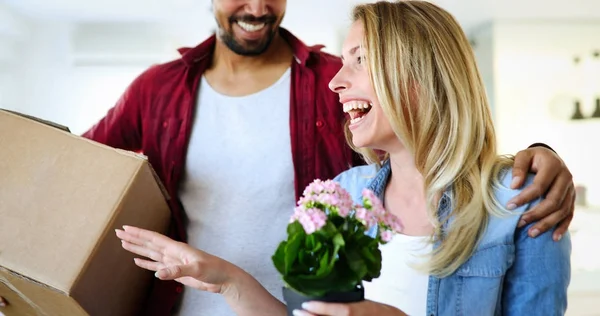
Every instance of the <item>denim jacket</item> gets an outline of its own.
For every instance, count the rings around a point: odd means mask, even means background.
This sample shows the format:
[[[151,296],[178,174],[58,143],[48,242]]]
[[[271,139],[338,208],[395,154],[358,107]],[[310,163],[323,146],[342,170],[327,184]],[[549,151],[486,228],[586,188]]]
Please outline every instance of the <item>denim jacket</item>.
[[[526,233],[531,224],[521,228],[516,227],[521,214],[537,204],[539,200],[534,203],[524,205],[516,209],[513,214],[502,217],[489,216],[487,227],[481,239],[470,258],[448,277],[441,278],[429,275],[427,299],[427,316],[460,315],[474,316],[497,315],[564,315],[567,307],[567,290],[570,280],[570,260],[571,246],[570,237],[567,232],[559,242],[552,241],[552,230],[532,239]],[[388,160],[380,169],[375,165],[355,167],[337,176],[334,180],[340,183],[352,196],[356,204],[360,203],[362,190],[367,188],[375,192],[382,200],[391,170]],[[520,191],[510,189],[512,174],[510,170],[501,176],[502,187],[496,190],[495,196],[502,205],[506,205],[511,198],[517,195]],[[439,204],[438,217],[449,213],[452,207],[450,191],[445,191]],[[526,180],[526,186],[532,182],[531,176]]]

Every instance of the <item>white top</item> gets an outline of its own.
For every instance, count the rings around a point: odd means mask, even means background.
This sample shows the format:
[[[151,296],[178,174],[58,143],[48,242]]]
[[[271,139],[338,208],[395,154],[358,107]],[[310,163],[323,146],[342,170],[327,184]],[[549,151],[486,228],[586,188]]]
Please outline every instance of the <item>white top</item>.
[[[428,243],[429,237],[411,236],[396,234],[390,243],[380,246],[382,254],[382,268],[380,277],[369,282],[364,282],[365,292],[365,298],[374,301],[382,303],[396,307],[411,316],[426,315],[427,294],[429,274],[416,270],[415,264],[422,263],[426,261],[432,250],[432,245]]]
[[[202,78],[194,124],[187,154],[185,175],[180,188],[180,197],[189,221],[187,230],[190,245],[238,265],[252,275],[275,296],[281,299],[281,288],[283,284],[278,273],[272,264],[271,257],[279,243],[285,239],[287,226],[295,205],[294,178],[289,125],[291,71],[289,68],[275,84],[257,93],[242,97],[230,97],[218,93]],[[179,315],[234,315],[220,295],[186,288]]]

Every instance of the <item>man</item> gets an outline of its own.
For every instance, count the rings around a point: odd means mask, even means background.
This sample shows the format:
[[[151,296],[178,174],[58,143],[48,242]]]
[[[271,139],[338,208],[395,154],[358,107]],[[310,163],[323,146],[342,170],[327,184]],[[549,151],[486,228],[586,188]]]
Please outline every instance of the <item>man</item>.
[[[171,204],[173,216],[171,236],[238,265],[254,276],[274,295],[279,296],[281,282],[269,259],[276,246],[285,236],[285,229],[296,200],[306,185],[316,178],[330,178],[362,161],[346,146],[342,125],[344,118],[337,96],[327,89],[327,84],[341,67],[341,59],[320,51],[320,47],[308,47],[279,25],[284,17],[286,0],[213,0],[213,8],[218,27],[217,33],[195,48],[180,50],[182,57],[172,62],[151,67],[134,81],[113,109],[84,136],[113,147],[142,152],[147,155],[172,197]],[[538,173],[535,184],[515,203],[520,204],[544,193],[553,182],[548,201],[532,214],[528,221],[544,218],[535,228],[543,232],[561,221],[557,234],[562,234],[569,225],[574,195],[569,171],[551,150],[537,146],[517,155],[516,172],[522,177],[531,168]],[[196,291],[186,291],[179,307],[178,315],[230,315],[230,311],[220,296]],[[183,287],[173,282],[156,282],[143,315],[168,315],[172,313]]]

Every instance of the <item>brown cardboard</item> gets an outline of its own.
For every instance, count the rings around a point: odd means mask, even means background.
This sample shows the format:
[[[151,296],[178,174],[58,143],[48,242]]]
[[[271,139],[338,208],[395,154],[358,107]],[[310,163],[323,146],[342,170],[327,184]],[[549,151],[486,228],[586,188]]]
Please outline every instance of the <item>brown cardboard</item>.
[[[27,315],[134,315],[145,297],[153,274],[133,265],[133,255],[123,250],[113,230],[127,224],[165,233],[171,217],[162,187],[145,157],[129,152],[114,149],[74,135],[30,118],[0,110],[0,295],[8,299],[10,305],[0,309],[6,316]]]

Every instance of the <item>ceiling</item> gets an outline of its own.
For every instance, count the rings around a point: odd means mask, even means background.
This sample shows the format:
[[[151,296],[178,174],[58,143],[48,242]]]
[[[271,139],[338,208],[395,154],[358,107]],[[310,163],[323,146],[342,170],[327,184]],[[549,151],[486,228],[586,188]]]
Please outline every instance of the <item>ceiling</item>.
[[[33,19],[48,19],[78,22],[146,21],[189,23],[213,23],[209,0],[0,0],[3,3],[15,11]],[[467,31],[480,24],[493,19],[559,19],[582,20],[600,19],[600,0],[520,0],[432,0],[456,16],[459,21]],[[353,0],[288,0],[287,14],[283,24],[291,28],[301,27],[305,28],[322,27],[322,23],[346,24],[352,5],[365,1]]]

